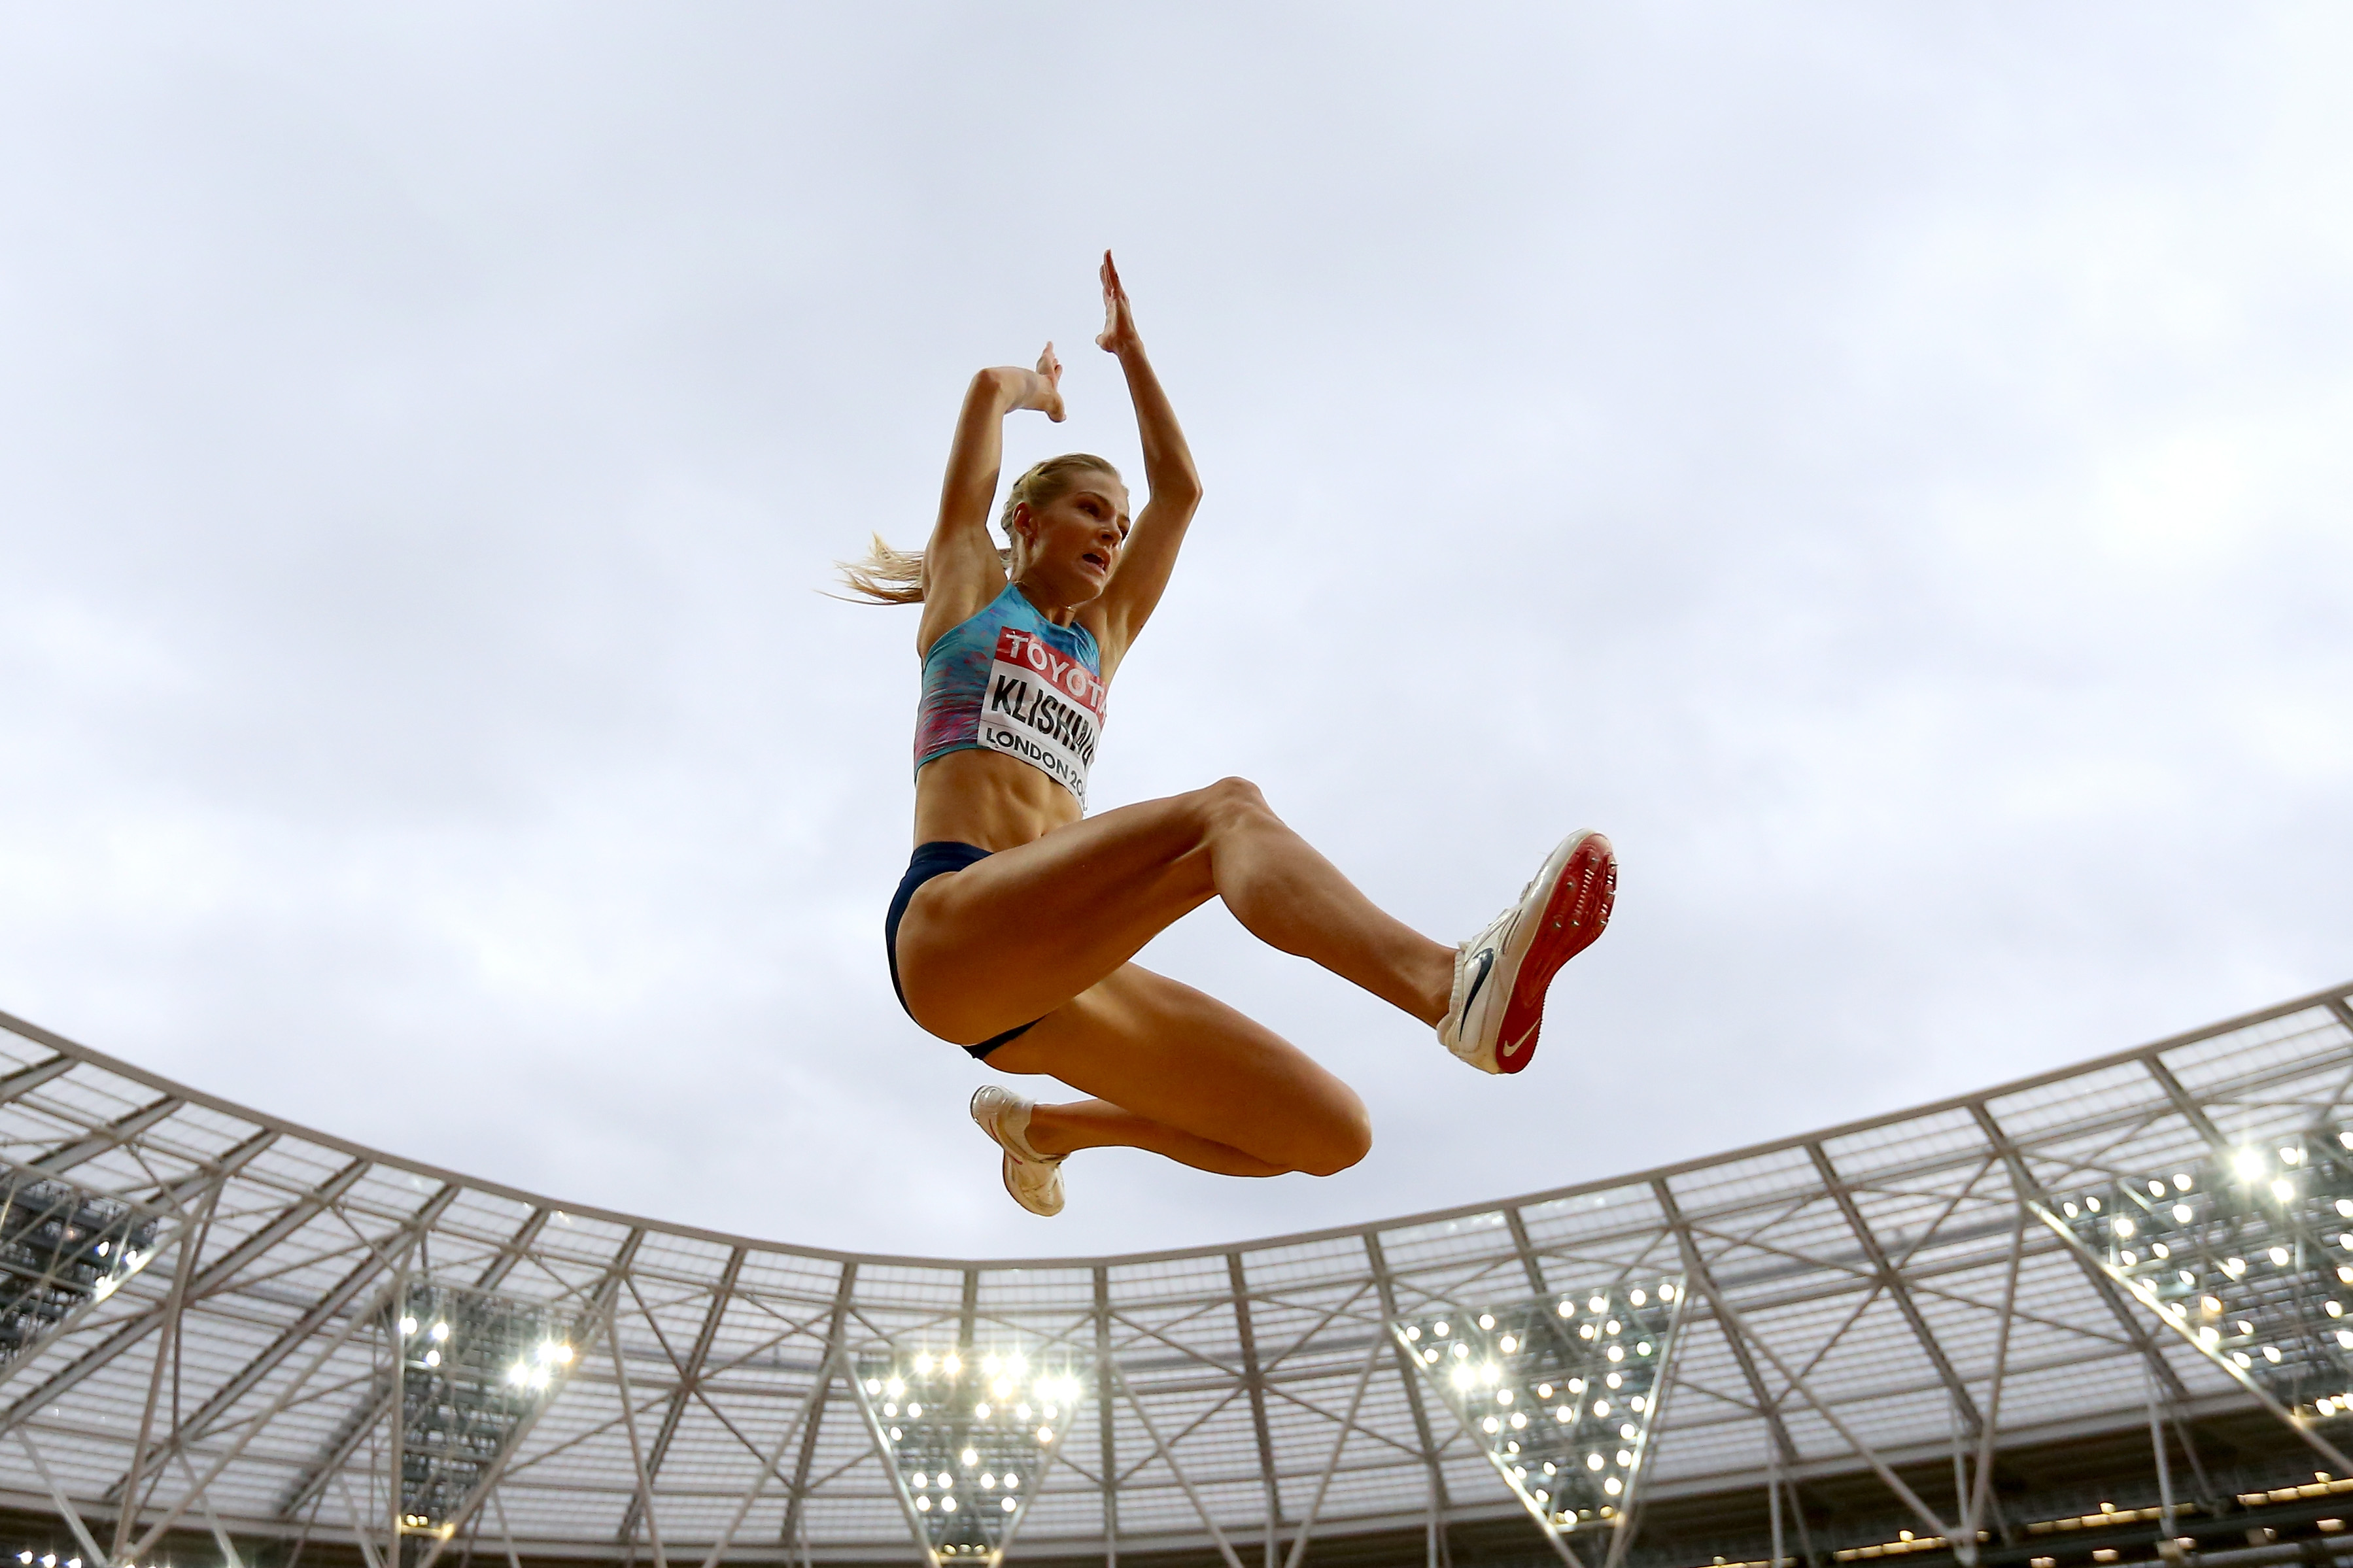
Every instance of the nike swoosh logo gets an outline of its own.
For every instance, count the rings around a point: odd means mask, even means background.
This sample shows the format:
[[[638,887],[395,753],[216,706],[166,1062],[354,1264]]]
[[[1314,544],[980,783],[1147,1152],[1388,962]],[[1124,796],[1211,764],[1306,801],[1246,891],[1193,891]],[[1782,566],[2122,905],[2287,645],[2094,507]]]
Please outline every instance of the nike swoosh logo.
[[[1527,1037],[1524,1035],[1521,1038],[1501,1047],[1501,1056],[1506,1058],[1514,1057],[1525,1042]]]
[[[1461,1016],[1463,1023],[1467,1021],[1478,994],[1492,969],[1494,960],[1494,951],[1491,948],[1482,950],[1473,957],[1478,968],[1477,973],[1465,996]],[[1458,1036],[1462,1025],[1458,1023]]]

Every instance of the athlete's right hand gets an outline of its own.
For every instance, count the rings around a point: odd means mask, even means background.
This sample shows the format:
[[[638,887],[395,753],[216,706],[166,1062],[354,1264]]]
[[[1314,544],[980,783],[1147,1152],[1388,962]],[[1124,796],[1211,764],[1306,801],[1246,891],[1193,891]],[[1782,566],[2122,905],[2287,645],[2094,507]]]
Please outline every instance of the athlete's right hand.
[[[1015,400],[1010,405],[1011,409],[1041,411],[1052,421],[1059,423],[1065,419],[1066,410],[1058,386],[1062,368],[1050,340],[1043,349],[1034,372],[1013,372],[1020,380],[1014,389]]]

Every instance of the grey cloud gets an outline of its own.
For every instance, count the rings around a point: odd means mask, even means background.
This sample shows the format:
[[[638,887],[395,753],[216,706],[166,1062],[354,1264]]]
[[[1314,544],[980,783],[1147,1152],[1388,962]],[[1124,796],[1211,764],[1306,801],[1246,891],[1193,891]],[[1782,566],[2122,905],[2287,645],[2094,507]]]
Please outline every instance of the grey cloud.
[[[1396,9],[396,7],[221,7],[0,15],[0,1005],[265,1110],[565,1198],[830,1246],[987,1255],[1171,1245],[1337,1222],[1605,1174],[1970,1088],[2344,979],[2353,729],[2348,532],[2348,25],[2327,7],[1890,11],[1862,6]],[[905,851],[912,624],[813,593],[868,530],[919,538],[962,379],[1056,338],[1071,364],[1071,423],[1016,428],[1009,461],[1082,447],[1137,468],[1114,370],[1091,349],[1092,255],[1116,244],[1210,492],[1176,592],[1115,692],[1098,799],[1130,800],[1239,772],[1401,916],[1450,941],[1485,919],[1561,830],[1605,826],[1628,864],[1619,926],[1563,980],[1537,1069],[1494,1084],[1445,1062],[1421,1031],[1204,910],[1147,956],[1268,1019],[1362,1085],[1382,1142],[1341,1178],[1235,1184],[1121,1153],[1074,1163],[1071,1210],[1050,1226],[1012,1210],[960,1108],[976,1073],[892,1006],[875,926]]]

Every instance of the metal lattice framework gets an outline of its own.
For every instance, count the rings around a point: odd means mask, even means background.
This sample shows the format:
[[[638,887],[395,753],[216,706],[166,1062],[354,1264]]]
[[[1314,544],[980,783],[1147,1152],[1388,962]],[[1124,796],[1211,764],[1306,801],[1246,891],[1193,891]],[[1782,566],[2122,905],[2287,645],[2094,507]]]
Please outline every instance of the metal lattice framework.
[[[1440,1522],[1525,1517],[1532,1547],[1595,1568],[1626,1560],[1646,1504],[1748,1487],[1770,1491],[1778,1537],[1786,1487],[1872,1474],[1916,1536],[1972,1561],[1999,1509],[1986,1480],[2004,1451],[2083,1434],[2263,1405],[2341,1472],[2353,1379],[2353,1017],[2343,989],[1968,1098],[1637,1176],[1351,1229],[1150,1256],[984,1262],[834,1254],[577,1208],[399,1160],[208,1097],[0,1015],[0,1502],[57,1517],[93,1564],[151,1563],[168,1531],[210,1531],[233,1563],[237,1542],[309,1538],[417,1568],[458,1553],[672,1562],[946,1561],[1184,1550],[1296,1568],[1312,1541],[1426,1531],[1437,1555]],[[1906,1482],[1929,1459],[1952,1466],[1947,1493]]]

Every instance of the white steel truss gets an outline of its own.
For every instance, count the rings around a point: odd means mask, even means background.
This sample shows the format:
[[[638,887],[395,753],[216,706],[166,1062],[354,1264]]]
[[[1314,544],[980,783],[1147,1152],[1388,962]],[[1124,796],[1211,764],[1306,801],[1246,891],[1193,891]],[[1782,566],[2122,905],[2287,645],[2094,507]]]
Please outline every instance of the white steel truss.
[[[1984,1093],[1657,1172],[1314,1235],[1146,1256],[981,1262],[840,1254],[600,1213],[418,1165],[204,1095],[0,1014],[0,1504],[50,1515],[91,1564],[146,1561],[168,1531],[204,1532],[233,1563],[267,1540],[339,1541],[377,1568],[557,1555],[699,1563],[946,1561],[1192,1550],[1238,1568],[1300,1568],[1313,1540],[1420,1531],[1439,1568],[1451,1525],[1533,1515],[1584,1568],[1622,1568],[1648,1509],[1675,1498],[1757,1487],[1770,1500],[1773,1560],[1826,1552],[1794,1501],[1831,1478],[1874,1477],[1892,1519],[1969,1563],[2002,1520],[1991,1476],[2007,1450],[2147,1424],[2171,1530],[2179,1489],[2210,1489],[2186,1423],[2233,1410],[2270,1409],[2343,1472],[2353,1464],[2353,1014],[2343,988]],[[908,1393],[948,1354],[1050,1368],[1059,1393],[983,1455],[969,1387],[944,1416],[908,1416]],[[1610,1346],[1644,1365],[1643,1402],[1596,1427],[1568,1384],[1606,1381]],[[1440,1321],[1495,1380],[1459,1388],[1430,1356]],[[988,1531],[943,1530],[948,1493],[993,1509]],[[2246,1312],[2197,1268],[2249,1282]],[[2262,1191],[2224,1193],[2263,1157]]]

